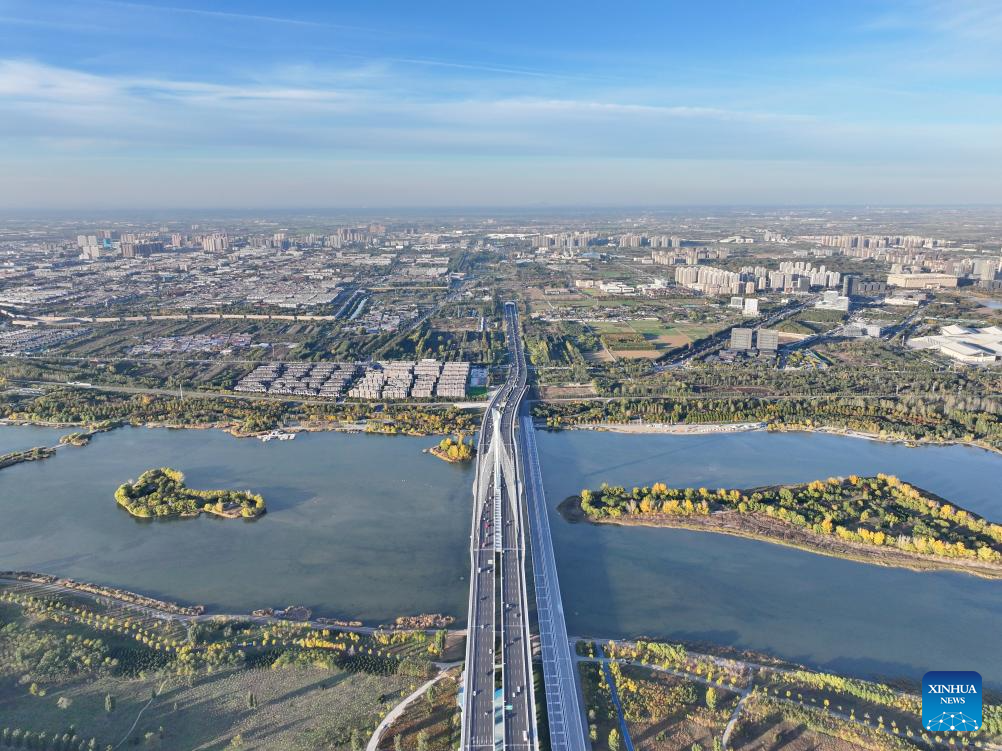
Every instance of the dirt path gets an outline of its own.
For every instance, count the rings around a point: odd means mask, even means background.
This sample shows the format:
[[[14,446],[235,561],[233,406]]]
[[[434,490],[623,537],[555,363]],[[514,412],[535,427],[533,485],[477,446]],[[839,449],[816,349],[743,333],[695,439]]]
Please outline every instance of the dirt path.
[[[147,703],[141,707],[132,725],[123,738],[113,749],[117,749],[127,742],[129,738],[134,731],[143,714],[152,704],[160,693],[161,693],[166,685],[166,679],[151,697]]]
[[[442,670],[438,675],[423,684],[394,707],[383,719],[375,729],[366,746],[366,751],[377,751],[379,742],[384,732],[405,712],[409,705],[419,698],[433,685],[442,679],[448,674],[447,670]]]
[[[738,719],[742,708],[749,695],[745,694],[740,698],[731,714],[722,736],[721,743],[723,749],[727,749],[731,733],[736,725]]]

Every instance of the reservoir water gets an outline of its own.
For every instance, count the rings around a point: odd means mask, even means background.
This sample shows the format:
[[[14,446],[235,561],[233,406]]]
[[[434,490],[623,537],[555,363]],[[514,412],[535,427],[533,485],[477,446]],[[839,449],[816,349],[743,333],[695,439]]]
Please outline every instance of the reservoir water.
[[[264,606],[306,605],[319,614],[354,617],[381,624],[398,615],[434,612],[464,615],[467,599],[468,540],[473,473],[471,467],[448,464],[421,452],[437,439],[327,433],[301,434],[293,441],[238,440],[221,431],[126,428],[95,436],[89,446],[61,448],[53,458],[0,470],[0,569],[18,568],[65,575],[237,613]],[[119,484],[159,465],[182,470],[190,487],[248,489],[264,495],[269,513],[253,522],[206,517],[162,522],[137,520],[115,505],[112,495]],[[40,432],[38,428],[0,428],[0,452],[56,442],[63,431]]]
[[[176,431],[127,428],[96,436],[87,448],[62,448],[54,458],[0,470],[0,567],[37,570],[118,586],[228,612],[245,612],[255,607],[305,604],[319,614],[358,617],[375,624],[402,614],[443,611],[465,622],[472,467],[446,464],[420,452],[436,439],[305,433],[289,442],[238,440],[219,431]],[[567,524],[553,510],[564,497],[600,483],[697,485],[740,487],[858,473],[891,472],[997,521],[1002,520],[1002,457],[963,447],[907,447],[826,435],[754,433],[698,436],[628,435],[571,431],[538,435],[568,625],[572,634],[608,637],[654,636],[735,645],[858,675],[918,677],[928,669],[977,669],[994,687],[1002,687],[1002,583],[951,573],[922,573],[869,566],[753,541],[689,531]],[[117,485],[151,467],[167,465],[183,470],[191,487],[248,489],[265,494],[270,512],[255,523],[204,518],[166,522],[140,522],[115,506],[112,495]],[[0,452],[54,444],[65,430],[0,427]]]
[[[816,666],[861,675],[919,678],[929,669],[979,670],[987,683],[1002,687],[1002,583],[957,573],[908,571],[867,565],[741,538],[682,530],[568,524],[552,508],[567,496],[600,484],[647,485],[660,480],[676,486],[743,487],[818,479],[834,475],[891,473],[952,500],[996,521],[1002,521],[1002,456],[964,447],[908,447],[829,435],[748,433],[700,436],[632,435],[571,431],[538,435],[568,629],[572,634],[627,637],[639,635],[712,642],[763,651]]]

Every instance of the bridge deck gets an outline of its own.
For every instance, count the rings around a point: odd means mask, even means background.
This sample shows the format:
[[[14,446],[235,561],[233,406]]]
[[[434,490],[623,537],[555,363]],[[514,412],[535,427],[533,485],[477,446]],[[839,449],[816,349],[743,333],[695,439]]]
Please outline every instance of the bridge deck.
[[[590,746],[587,742],[575,661],[571,652],[563,609],[542,478],[531,417],[523,415],[520,430],[526,478],[525,486],[534,575],[536,605],[550,736],[550,746],[553,751],[586,751]]]
[[[538,747],[533,687],[526,562],[526,532],[530,538],[548,719],[552,751],[588,751],[576,669],[567,635],[532,422],[521,415],[527,380],[527,367],[514,303],[506,303],[505,324],[512,365],[505,384],[492,398],[482,424],[478,450],[474,521],[471,537],[471,588],[463,704],[462,751],[498,746],[515,751],[535,751]],[[494,648],[502,650],[502,688],[496,705]],[[500,608],[494,609],[496,595],[500,593]],[[500,715],[500,728],[493,722]]]

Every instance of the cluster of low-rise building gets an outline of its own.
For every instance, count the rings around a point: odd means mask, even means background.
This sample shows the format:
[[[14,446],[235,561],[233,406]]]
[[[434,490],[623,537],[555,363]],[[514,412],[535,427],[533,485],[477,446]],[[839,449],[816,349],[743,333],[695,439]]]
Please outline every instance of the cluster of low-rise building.
[[[8,331],[0,331],[0,355],[19,355],[45,351],[59,344],[88,333],[90,329],[82,328],[67,329],[45,328],[29,328],[25,329],[15,329]]]
[[[348,397],[364,399],[394,399],[444,397],[451,398],[462,398],[466,396],[470,372],[470,363],[451,361],[443,363],[433,359],[425,359],[417,362],[405,361],[372,363],[368,365],[363,376],[348,392]]]
[[[358,363],[329,363],[271,362],[260,366],[239,381],[235,391],[281,395],[338,398],[346,393],[348,385],[354,380],[362,368]]]
[[[271,282],[264,288],[248,290],[246,300],[250,303],[254,303],[288,309],[294,309],[331,304],[343,290],[337,279],[320,280],[305,282],[301,280],[282,282]]]
[[[362,378],[349,390],[348,395],[353,398],[370,399],[402,399],[408,397],[413,380],[414,362],[390,362],[375,363],[367,367]]]
[[[56,309],[78,311],[125,303],[137,305],[152,297],[158,307],[176,311],[217,310],[228,305],[267,307],[300,310],[332,303],[354,275],[354,269],[332,266],[329,258],[254,247],[215,252],[188,249],[145,256],[108,258],[95,263],[70,260],[47,261],[36,256],[34,262],[9,279],[0,291],[0,306],[28,314],[48,313]]]
[[[232,333],[230,334],[202,334],[161,337],[157,337],[131,348],[130,355],[160,355],[211,352],[219,352],[252,346],[252,335],[243,333]]]
[[[579,289],[596,289],[606,295],[621,296],[631,296],[637,294],[637,287],[618,281],[583,279],[577,279],[574,286]]]
[[[396,331],[402,326],[418,318],[420,314],[419,308],[412,304],[397,304],[390,306],[382,302],[376,302],[371,297],[361,300],[348,320],[361,328],[368,334],[391,333]]]
[[[856,319],[849,322],[839,330],[842,335],[849,338],[880,338],[884,335],[886,327],[881,323],[868,321],[864,319]]]
[[[14,310],[63,302],[73,296],[73,289],[70,283],[57,283],[52,285],[21,285],[0,291],[0,305],[9,307]]]
[[[140,305],[151,298],[157,307],[174,311],[215,310],[231,305],[302,310],[335,303],[347,285],[363,277],[367,281],[394,274],[394,264],[401,266],[401,280],[448,278],[448,253],[410,253],[411,235],[387,236],[385,227],[340,228],[333,234],[259,233],[252,224],[240,229],[208,228],[142,228],[94,230],[53,244],[23,241],[3,246],[0,267],[0,304],[26,314],[47,314],[59,309],[78,313],[94,308],[121,304]]]
[[[384,361],[369,363],[311,363],[273,362],[262,365],[240,380],[235,391],[337,399],[343,397],[366,400],[390,400],[412,398],[462,398],[466,396],[471,369],[471,363],[426,359],[418,361]]]

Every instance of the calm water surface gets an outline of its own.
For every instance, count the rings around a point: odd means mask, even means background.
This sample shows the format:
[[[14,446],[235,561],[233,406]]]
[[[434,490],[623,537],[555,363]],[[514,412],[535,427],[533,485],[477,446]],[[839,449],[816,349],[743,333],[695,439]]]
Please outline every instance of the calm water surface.
[[[642,635],[717,642],[761,650],[818,666],[860,674],[919,677],[929,669],[978,669],[989,683],[1002,686],[1002,583],[954,573],[922,573],[870,566],[734,537],[678,530],[569,524],[551,510],[551,521],[569,630],[574,634],[627,637]],[[911,448],[837,436],[753,433],[703,436],[634,435],[568,432],[538,434],[548,500],[552,508],[568,495],[601,484],[647,485],[659,480],[678,486],[746,487],[778,482],[806,481],[835,474],[890,472],[998,521],[1002,521],[1002,457],[964,447]]]
[[[96,436],[87,448],[63,448],[50,460],[22,464],[0,471],[0,568],[24,568],[116,585],[235,613],[270,605],[303,604],[329,615],[355,616],[381,623],[396,615],[429,612],[464,613],[467,600],[468,539],[473,471],[468,466],[450,465],[420,452],[436,439],[333,434],[301,434],[292,442],[238,440],[220,431],[179,431],[127,428]],[[149,468],[164,465],[183,470],[191,487],[250,489],[265,495],[269,513],[254,522],[208,518],[154,522],[135,520],[113,503],[114,488]],[[0,428],[0,451],[54,443],[62,431],[40,432],[38,428]]]
[[[40,446],[48,446],[57,444],[60,436],[72,432],[72,429],[58,429],[30,426],[0,426],[0,455]]]
[[[23,568],[63,574],[235,612],[268,605],[305,604],[319,613],[383,622],[399,614],[446,612],[465,622],[472,468],[446,464],[420,452],[435,439],[306,433],[289,442],[240,441],[221,432],[129,429],[98,435],[88,448],[62,448],[55,458],[0,470],[0,568]],[[884,569],[737,538],[685,531],[568,524],[550,511],[569,629],[573,634],[618,637],[645,635],[732,644],[859,675],[919,676],[928,669],[977,669],[992,685],[1002,688],[1002,584],[959,574]],[[964,447],[909,448],[835,436],[755,433],[707,436],[648,436],[563,431],[538,435],[550,507],[586,486],[653,483],[739,487],[822,478],[834,474],[889,472],[1002,522],[1002,457]],[[265,494],[270,513],[256,522],[199,519],[156,523],[136,521],[114,505],[113,489],[146,469],[164,464],[183,470],[193,488],[247,488]],[[56,443],[64,430],[0,427],[0,452]]]

